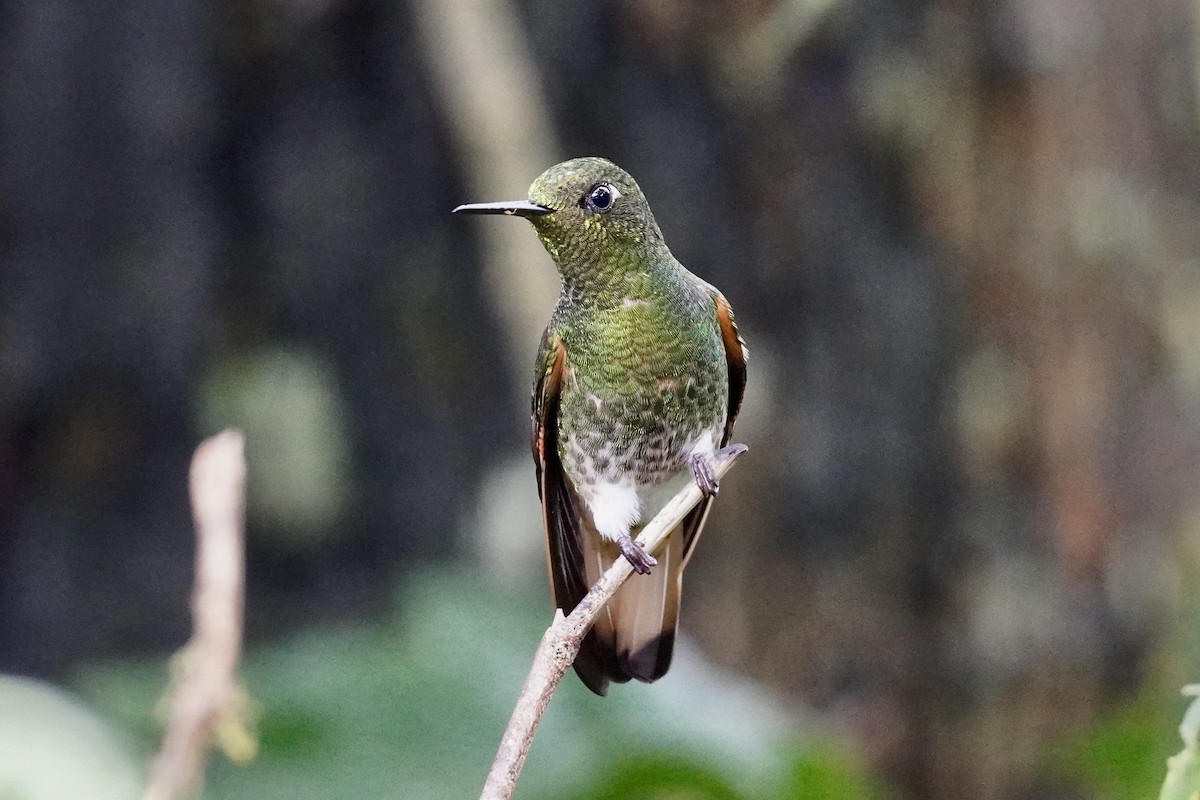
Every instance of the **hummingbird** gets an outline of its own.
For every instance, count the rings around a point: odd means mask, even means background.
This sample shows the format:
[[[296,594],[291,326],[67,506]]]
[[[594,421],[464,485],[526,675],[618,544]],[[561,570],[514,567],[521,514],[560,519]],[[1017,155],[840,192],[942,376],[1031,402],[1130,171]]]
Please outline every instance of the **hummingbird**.
[[[628,173],[604,158],[572,159],[548,168],[530,187],[527,200],[459,205],[452,213],[509,215],[527,218],[558,269],[562,289],[537,351],[532,399],[531,442],[545,531],[550,581],[556,605],[568,614],[615,560],[624,556],[636,572],[613,596],[582,643],[573,666],[583,683],[596,694],[606,695],[610,682],[653,681],[665,674],[671,662],[679,613],[683,571],[694,549],[719,486],[711,463],[717,450],[729,444],[747,379],[747,352],[727,299],[715,288],[687,270],[670,252],[643,192]],[[635,541],[640,530],[689,481],[696,481],[704,496],[655,553],[646,553]]]

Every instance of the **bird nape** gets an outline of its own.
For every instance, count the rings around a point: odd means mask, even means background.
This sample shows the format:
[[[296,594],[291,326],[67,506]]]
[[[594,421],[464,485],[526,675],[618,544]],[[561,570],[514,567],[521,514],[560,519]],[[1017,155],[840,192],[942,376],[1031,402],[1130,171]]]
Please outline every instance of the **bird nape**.
[[[569,614],[614,560],[624,556],[637,572],[614,595],[583,642],[573,667],[586,686],[602,696],[611,682],[653,681],[666,673],[671,660],[679,612],[682,577],[718,489],[711,462],[716,450],[729,444],[745,387],[747,353],[728,302],[718,290],[685,269],[671,254],[642,191],[630,175],[606,159],[592,157],[569,160],[549,168],[530,186],[528,200],[460,205],[454,213],[513,215],[528,219],[559,270],[563,287],[537,352],[532,399],[532,449],[548,545],[549,571],[556,605]],[[695,481],[705,496],[654,553],[647,553],[634,541],[644,525],[689,481]]]

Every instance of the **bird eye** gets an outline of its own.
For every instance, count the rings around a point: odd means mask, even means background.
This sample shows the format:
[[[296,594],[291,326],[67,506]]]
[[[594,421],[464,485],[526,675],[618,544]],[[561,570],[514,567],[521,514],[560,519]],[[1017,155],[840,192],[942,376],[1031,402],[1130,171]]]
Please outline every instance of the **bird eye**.
[[[586,196],[585,201],[587,206],[593,210],[601,213],[605,213],[611,209],[615,201],[620,195],[616,188],[604,182],[593,187]]]

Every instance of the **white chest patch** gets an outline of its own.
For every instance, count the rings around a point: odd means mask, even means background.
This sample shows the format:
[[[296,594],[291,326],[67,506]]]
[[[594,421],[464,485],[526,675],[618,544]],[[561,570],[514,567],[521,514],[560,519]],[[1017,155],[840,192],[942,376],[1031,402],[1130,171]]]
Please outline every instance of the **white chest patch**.
[[[648,521],[664,507],[692,477],[690,469],[685,468],[669,479],[656,485],[639,486],[630,478],[600,481],[593,485],[589,495],[584,498],[587,503],[597,530],[606,540],[615,541],[629,534],[634,526],[641,522]],[[684,450],[687,456],[700,455],[711,459],[715,451],[714,435],[710,432],[704,432]],[[647,513],[644,521],[642,513],[643,507]]]
[[[587,501],[597,531],[607,540],[614,541],[626,535],[641,517],[641,499],[633,480],[623,480],[618,482],[602,482],[595,485]]]

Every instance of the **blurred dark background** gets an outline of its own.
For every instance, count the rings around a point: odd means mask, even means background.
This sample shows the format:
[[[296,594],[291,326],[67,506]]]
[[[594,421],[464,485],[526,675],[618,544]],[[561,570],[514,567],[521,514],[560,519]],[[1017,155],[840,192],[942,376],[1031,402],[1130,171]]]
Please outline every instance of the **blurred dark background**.
[[[732,475],[690,572],[684,627],[712,663],[749,678],[846,734],[898,796],[925,798],[1109,797],[1089,771],[1044,758],[1057,742],[1101,730],[1149,696],[1171,734],[1176,686],[1199,673],[1195,580],[1200,564],[1200,128],[1194,4],[1176,0],[997,0],[717,0],[609,3],[292,0],[193,3],[9,0],[0,18],[0,671],[63,681],[91,660],[167,653],[187,637],[192,541],[185,491],[186,462],[199,438],[231,423],[246,430],[250,463],[249,641],[267,644],[300,629],[386,617],[410,576],[462,566],[544,591],[524,400],[538,331],[555,293],[554,269],[524,224],[450,218],[456,203],[521,197],[539,170],[567,156],[604,154],[637,176],[677,257],[729,297],[751,350],[751,384],[738,436],[752,451]],[[498,513],[494,499],[524,492],[528,509]],[[479,531],[515,527],[494,541]]]

